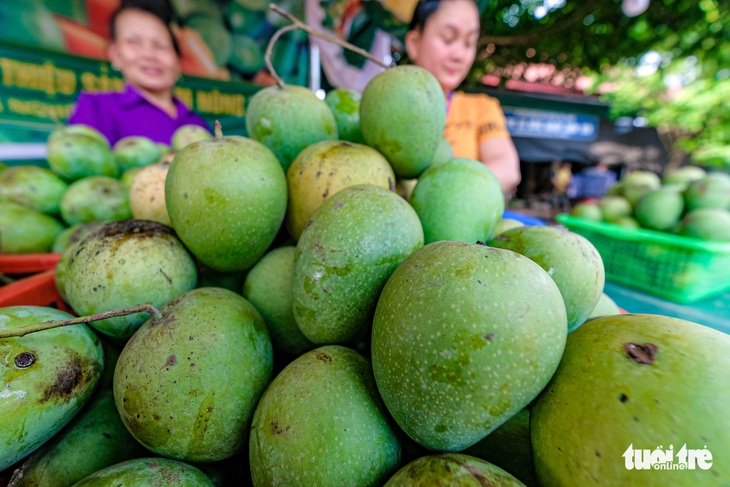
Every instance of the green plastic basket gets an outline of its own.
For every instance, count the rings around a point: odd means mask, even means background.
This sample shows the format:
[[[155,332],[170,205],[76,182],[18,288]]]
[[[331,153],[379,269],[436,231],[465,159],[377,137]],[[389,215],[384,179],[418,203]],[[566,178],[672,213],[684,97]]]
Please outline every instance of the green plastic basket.
[[[687,303],[703,299],[730,289],[730,243],[711,242],[644,229],[632,229],[609,223],[591,221],[560,213],[555,219],[573,232],[582,235],[594,245],[603,259],[607,280],[622,285],[647,292],[676,302]]]

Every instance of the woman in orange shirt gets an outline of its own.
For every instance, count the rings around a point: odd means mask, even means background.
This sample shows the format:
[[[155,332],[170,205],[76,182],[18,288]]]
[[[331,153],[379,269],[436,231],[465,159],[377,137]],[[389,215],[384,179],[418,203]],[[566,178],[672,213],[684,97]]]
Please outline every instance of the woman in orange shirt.
[[[475,0],[420,0],[417,4],[405,41],[407,53],[412,62],[432,73],[443,89],[447,106],[447,116],[444,136],[450,142],[455,156],[478,160],[495,173],[506,196],[511,195],[520,181],[519,157],[506,127],[506,120],[498,100],[483,94],[468,94],[456,90],[466,77],[474,61],[480,32],[480,16]]]

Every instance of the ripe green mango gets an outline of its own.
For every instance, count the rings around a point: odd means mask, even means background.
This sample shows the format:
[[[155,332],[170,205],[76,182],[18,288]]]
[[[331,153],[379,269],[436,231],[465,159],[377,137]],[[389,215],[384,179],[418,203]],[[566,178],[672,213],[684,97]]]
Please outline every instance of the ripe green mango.
[[[443,91],[435,77],[423,68],[411,65],[405,65],[389,69],[372,78],[363,92],[360,104],[360,124],[363,137],[367,144],[381,152],[390,162],[398,178],[415,178],[428,168],[432,161],[444,130],[446,115],[446,105]]]
[[[67,424],[89,399],[102,371],[104,361],[101,344],[95,334],[85,325],[75,325],[28,334],[24,337],[0,339],[0,374],[3,386],[0,390],[0,471],[12,465],[37,449]],[[0,307],[0,330],[6,330],[53,320],[62,320],[72,318],[69,314],[56,309],[32,306]]]
[[[134,458],[143,457],[149,454],[128,432],[121,421],[115,405],[112,391],[108,389],[97,393],[68,425],[29,457],[13,474],[8,487],[55,487],[70,486],[89,475],[106,467]]]
[[[78,315],[88,315],[150,302],[157,307],[164,305],[179,295],[195,287],[197,272],[194,260],[170,228],[156,222],[140,220],[104,223],[74,246],[61,270],[62,288],[68,302]],[[100,332],[115,338],[126,340],[138,329],[147,318],[147,313],[135,313],[94,322],[90,325]],[[66,258],[67,252],[61,258]]]
[[[31,208],[43,213],[54,215],[58,214],[61,199],[68,186],[64,181],[51,171],[37,166],[16,166],[0,172],[0,201],[11,201]]]
[[[705,177],[695,181],[690,184],[684,194],[687,208],[689,211],[700,208],[719,208],[730,209],[730,175],[722,173],[711,173]]]
[[[719,208],[698,208],[687,213],[681,221],[677,231],[681,235],[708,241],[730,242],[730,211]]]
[[[493,172],[478,161],[461,158],[456,158],[437,166],[430,168],[420,176],[409,201],[417,213],[422,225],[426,244],[441,240],[456,240],[472,243],[489,240],[494,236],[505,209],[505,199],[499,182]]]
[[[73,487],[201,487],[214,487],[214,485],[206,475],[197,468],[182,462],[165,458],[146,458],[129,460],[103,469],[90,475],[73,485]]]
[[[67,225],[97,221],[105,222],[132,218],[129,202],[129,189],[120,181],[106,176],[90,176],[78,180],[71,184],[64,194],[60,204],[61,217]]]
[[[324,140],[336,140],[338,136],[337,125],[334,115],[325,102],[317,98],[311,90],[298,86],[288,85],[283,89],[276,86],[264,88],[251,97],[246,111],[246,125],[249,136],[262,143],[274,152],[285,172],[299,153],[308,146]]]
[[[636,206],[635,213],[636,220],[644,227],[649,229],[661,231],[668,231],[675,227],[679,221],[684,210],[684,201],[682,193],[668,189],[662,189],[652,192],[646,195],[639,200]]]
[[[620,309],[616,303],[609,296],[602,292],[598,302],[591,313],[588,319],[592,319],[607,316],[620,314],[621,313]]]
[[[730,335],[695,323],[659,315],[617,315],[591,320],[568,337],[565,352],[557,372],[531,409],[531,436],[537,476],[542,486],[574,486],[578,485],[617,486],[726,486],[730,484],[730,416],[727,412],[730,401]],[[712,456],[712,467],[677,470],[639,469],[632,451],[673,449],[672,464],[677,463],[683,444],[689,450],[709,450]]]
[[[482,486],[497,487],[525,487],[521,482],[504,470],[488,462],[469,455],[456,453],[444,453],[442,454],[425,456],[417,459],[401,468],[385,485],[385,487],[419,487],[423,486],[436,487]]]
[[[263,145],[254,140],[238,136],[214,138],[197,142],[187,146],[177,154],[168,171],[165,186],[166,205],[172,225],[179,237],[196,257],[206,265],[216,270],[227,272],[246,270],[256,263],[272,243],[283,221],[287,204],[287,190],[285,173],[273,153]]]
[[[446,138],[442,136],[438,144],[431,163],[429,167],[434,167],[449,161],[453,159],[454,157],[453,149],[450,143]]]
[[[418,217],[408,203],[393,192],[377,186],[366,184],[345,188],[323,203],[313,216],[298,242],[292,284],[294,317],[299,328],[308,339],[317,344],[349,343],[368,333],[378,296],[388,278],[403,260],[423,245],[423,232]]]
[[[560,227],[544,226],[526,226],[509,230],[489,242],[490,246],[511,250],[527,257],[539,264],[557,284],[563,298],[567,312],[569,333],[584,323],[597,304],[605,284],[605,271],[602,259],[595,247],[584,237]]]
[[[361,94],[353,89],[339,88],[328,92],[325,97],[325,102],[333,112],[337,126],[340,140],[347,141],[359,144],[364,144],[364,140],[361,133],[360,126],[360,106]]]
[[[707,174],[705,170],[697,166],[684,166],[677,169],[667,172],[662,175],[662,185],[681,184],[687,185],[694,181],[704,178]]]
[[[267,326],[275,352],[280,352],[287,355],[297,356],[317,346],[304,336],[296,323],[292,309],[292,279],[296,249],[294,246],[284,246],[273,250],[265,255],[247,274],[243,287],[243,296],[252,303],[261,314]]]
[[[47,160],[52,170],[57,174],[68,181],[72,181],[91,176],[98,176],[117,177],[119,170],[117,163],[108,142],[102,135],[86,126],[71,125],[57,130],[49,136]]]
[[[559,289],[544,270],[533,261],[514,252],[461,242],[440,241],[423,247],[403,262],[389,279],[379,298],[372,329],[372,363],[378,389],[390,413],[405,432],[421,445],[433,450],[458,451],[473,445],[525,407],[545,386],[555,370],[562,354],[567,334],[566,313]]]
[[[240,295],[221,288],[202,288],[185,293],[162,307],[162,320],[149,319],[127,343],[118,360],[113,381],[115,401],[122,420],[129,431],[143,445],[157,454],[181,460],[207,462],[222,460],[236,454],[247,440],[248,430],[258,400],[271,379],[273,362],[272,347],[264,321],[254,307]]]
[[[598,207],[601,212],[601,217],[604,221],[613,222],[621,218],[631,216],[633,212],[632,204],[625,198],[621,196],[605,196],[599,200]]]
[[[190,124],[182,126],[175,130],[171,139],[171,145],[172,151],[178,152],[188,145],[193,143],[212,138],[212,134],[207,130],[201,126]]]
[[[44,253],[50,250],[57,236],[63,231],[64,227],[59,221],[54,218],[27,207],[12,202],[0,202],[0,253],[14,254],[29,253]]]
[[[132,136],[122,138],[115,143],[113,147],[113,152],[120,172],[123,173],[131,168],[148,166],[158,161],[162,155],[159,148],[156,143],[147,137],[139,136]]]
[[[306,353],[293,361],[276,377],[262,397],[254,415],[249,445],[251,470],[254,485],[262,487],[280,485],[354,486],[380,486],[398,468],[401,446],[377,391],[369,362],[355,351],[341,346],[324,346]]]
[[[603,213],[601,209],[597,204],[589,203],[579,203],[571,210],[570,215],[579,218],[595,221],[603,221]],[[629,213],[631,213],[631,208],[629,204]]]

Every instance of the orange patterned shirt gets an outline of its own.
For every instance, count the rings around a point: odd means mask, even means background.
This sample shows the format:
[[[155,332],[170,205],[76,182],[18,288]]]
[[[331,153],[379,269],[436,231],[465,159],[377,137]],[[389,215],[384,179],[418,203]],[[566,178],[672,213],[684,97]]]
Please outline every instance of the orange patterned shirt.
[[[510,137],[506,124],[506,120],[498,100],[485,94],[468,94],[457,90],[453,95],[446,121],[444,135],[453,148],[454,156],[479,160],[479,147],[483,141],[493,137]]]

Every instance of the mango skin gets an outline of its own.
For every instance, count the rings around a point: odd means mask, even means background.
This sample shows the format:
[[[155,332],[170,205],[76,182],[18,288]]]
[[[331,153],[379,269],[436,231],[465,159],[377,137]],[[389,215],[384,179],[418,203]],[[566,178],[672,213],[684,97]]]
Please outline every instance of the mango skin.
[[[385,483],[385,487],[419,487],[424,486],[437,487],[480,486],[503,487],[525,487],[521,482],[504,470],[488,462],[466,454],[452,453],[444,453],[437,455],[431,455],[418,458],[403,467]]]
[[[121,174],[134,167],[145,167],[155,162],[163,155],[156,143],[147,137],[139,136],[132,136],[122,138],[115,143],[112,149]]]
[[[74,325],[30,334],[19,338],[0,339],[0,372],[3,386],[0,392],[0,472],[37,449],[67,424],[89,399],[101,375],[104,359],[101,344],[96,335],[85,325]],[[17,306],[0,309],[0,329],[5,330],[52,320],[60,320],[72,318],[69,314],[55,309],[35,306]],[[23,358],[32,364],[22,369]]]
[[[677,229],[677,233],[685,236],[709,241],[730,242],[730,211],[719,208],[698,208],[687,213],[682,219]]]
[[[129,219],[132,215],[129,204],[129,189],[120,181],[106,176],[93,176],[80,179],[71,184],[61,199],[60,208],[60,213],[63,220],[68,226],[95,221],[113,221]]]
[[[61,277],[63,294],[76,313],[80,315],[88,315],[150,302],[156,307],[160,307],[179,295],[194,288],[197,280],[197,271],[194,260],[170,228],[159,223],[143,220],[127,220],[103,224],[75,245],[71,251],[62,253],[63,264],[57,267],[56,277]],[[148,317],[147,313],[137,313],[93,322],[91,326],[100,332],[115,338],[126,340],[137,330]]]
[[[171,145],[170,149],[173,151],[179,151],[188,145],[193,143],[212,138],[212,134],[204,128],[197,125],[188,124],[190,125],[184,125],[175,130],[171,139]]]
[[[372,184],[388,189],[395,181],[395,176],[389,163],[381,154],[368,146],[340,141],[323,141],[305,148],[296,158],[287,172],[289,198],[285,223],[290,234],[295,240],[299,239],[306,224],[322,203],[346,187],[361,184]]]
[[[341,140],[360,144],[364,144],[364,140],[361,133],[360,126],[360,117],[359,112],[360,106],[361,94],[352,89],[342,88],[338,88],[327,92],[324,100],[333,113],[337,125],[339,138]]]
[[[435,77],[423,68],[411,65],[405,65],[389,69],[375,76],[368,84],[362,94],[360,105],[360,124],[363,137],[367,144],[381,152],[390,162],[398,178],[415,178],[428,168],[432,161],[443,134],[446,116],[446,105],[443,91]]]
[[[58,215],[61,198],[69,185],[48,169],[35,166],[16,166],[0,172],[0,201],[11,201],[31,208],[43,213],[54,215]]]
[[[177,487],[183,486],[188,487],[214,487],[212,481],[202,472],[198,469],[185,463],[165,458],[145,458],[130,460],[108,467],[92,474],[72,486],[73,487]]]
[[[529,258],[541,266],[556,283],[562,294],[567,312],[569,333],[586,321],[597,304],[605,284],[605,271],[601,256],[592,244],[582,236],[559,227],[543,226],[526,226],[510,230],[498,236],[489,242],[490,246],[511,250]]]
[[[711,173],[703,178],[692,182],[688,187],[684,193],[687,211],[694,210],[700,208],[719,208],[730,209],[730,175],[722,173]]]
[[[346,486],[379,486],[397,469],[400,457],[400,444],[376,389],[369,362],[355,351],[341,346],[324,346],[308,352],[291,362],[274,380],[261,399],[254,415],[249,446],[253,483],[257,486],[291,485]]]
[[[72,125],[61,129],[51,134],[48,141],[48,163],[53,171],[67,181],[72,181],[91,176],[98,176],[117,177],[119,170],[117,163],[107,140],[102,136],[98,136]]]
[[[460,451],[476,443],[526,406],[545,386],[560,362],[567,334],[566,314],[560,291],[544,270],[530,260],[514,252],[461,242],[441,241],[423,247],[403,262],[389,279],[379,298],[372,329],[372,363],[378,389],[388,409],[402,429],[419,444],[432,450]]]
[[[118,360],[113,381],[115,401],[122,420],[129,431],[143,445],[157,454],[186,461],[208,462],[222,460],[236,454],[247,440],[248,429],[258,400],[271,379],[273,364],[272,346],[262,317],[248,301],[233,292],[218,288],[202,288],[183,294],[162,308],[163,319],[158,322],[149,319],[127,343]]]
[[[252,267],[266,251],[275,238],[284,219],[287,203],[287,190],[285,174],[273,153],[259,142],[243,137],[233,136],[205,140],[188,145],[176,155],[168,171],[165,186],[165,201],[172,225],[181,240],[197,258],[209,267],[222,272],[242,271]]]
[[[296,323],[292,308],[292,279],[296,250],[295,246],[284,246],[275,249],[266,254],[248,273],[243,285],[243,296],[253,304],[256,309],[260,312],[266,323],[275,351],[296,357],[316,347],[313,343],[304,336]]]
[[[668,231],[676,226],[682,216],[684,209],[684,202],[683,195],[679,192],[668,189],[661,189],[648,194],[639,200],[635,209],[635,215],[636,219],[643,227],[654,230],[661,231]]]
[[[64,227],[58,220],[30,208],[12,202],[1,202],[0,207],[0,252],[5,254],[40,253],[48,252],[52,247],[57,236],[63,231]]]
[[[96,393],[89,402],[68,425],[32,455],[13,474],[8,487],[69,486],[95,472],[109,466],[134,458],[147,456],[149,453],[126,430],[118,414],[111,389],[107,389]]]
[[[283,89],[276,86],[264,88],[251,97],[246,111],[246,125],[249,136],[265,145],[276,155],[285,173],[298,154],[309,145],[325,140],[338,140],[338,129],[334,115],[325,102],[317,98],[311,90],[298,86],[288,85]]]
[[[368,333],[378,296],[388,278],[403,260],[423,245],[423,230],[416,214],[407,202],[391,191],[372,185],[356,185],[344,189],[326,201],[312,217],[297,246],[292,284],[294,318],[299,328],[308,339],[317,344],[327,344],[351,342]]]
[[[441,240],[456,240],[472,243],[490,240],[495,234],[505,208],[505,199],[499,182],[493,172],[478,161],[462,158],[456,158],[444,163],[430,168],[420,176],[409,201],[418,215],[423,227],[426,244]]]
[[[730,484],[730,416],[726,413],[730,399],[730,335],[690,322],[659,315],[615,315],[590,321],[569,336],[563,358],[557,371],[532,408],[531,435],[537,475],[541,486],[605,485],[610,486],[725,486]],[[709,449],[714,457],[711,470],[627,470],[622,455],[631,444],[636,449],[673,448],[675,455],[685,443],[688,449]],[[656,351],[647,363],[640,363],[628,354],[626,344],[654,344]]]

